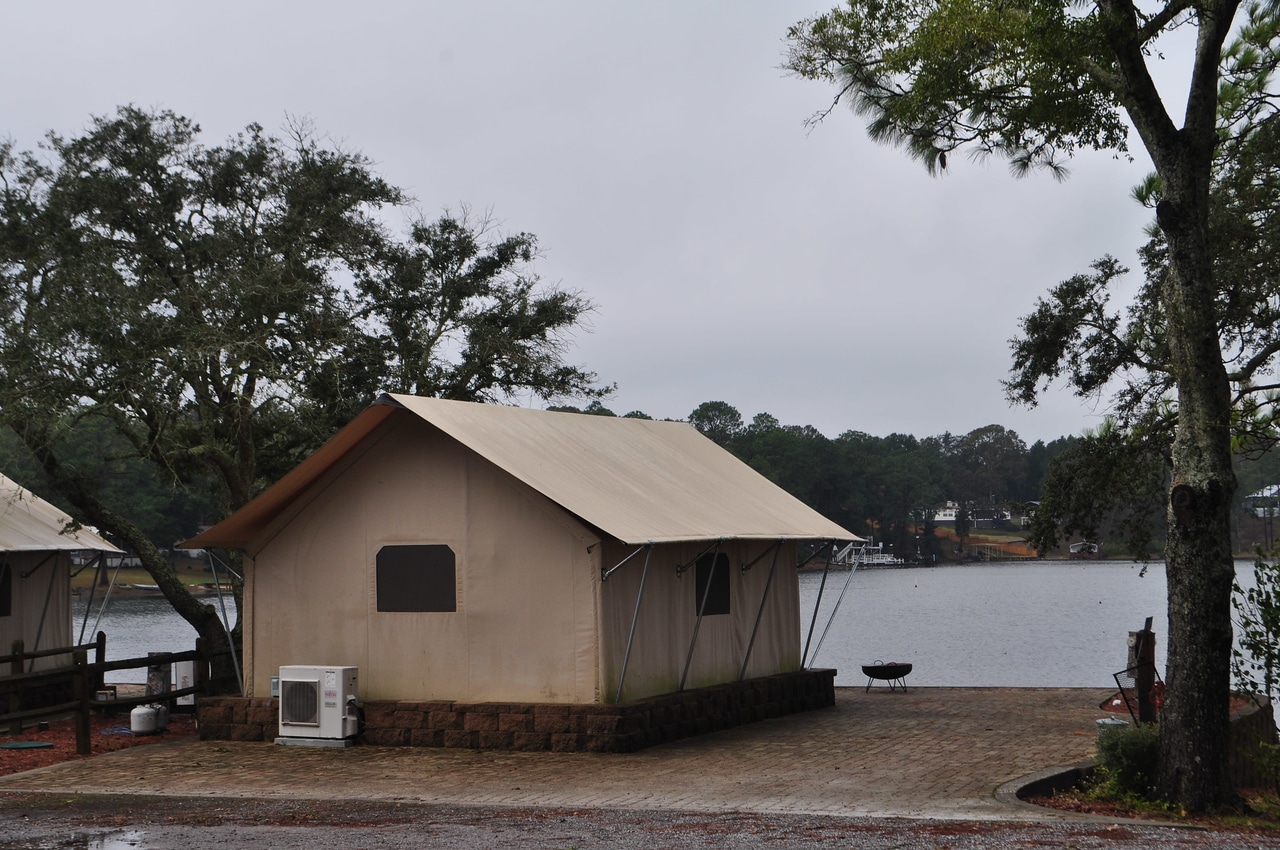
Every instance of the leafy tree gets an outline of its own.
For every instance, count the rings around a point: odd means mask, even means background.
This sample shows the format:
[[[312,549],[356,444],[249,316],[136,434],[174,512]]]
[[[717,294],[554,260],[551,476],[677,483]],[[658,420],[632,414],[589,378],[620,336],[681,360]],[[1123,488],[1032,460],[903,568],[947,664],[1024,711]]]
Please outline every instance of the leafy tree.
[[[1167,466],[1163,457],[1133,439],[1130,433],[1109,422],[1073,441],[1069,449],[1050,461],[1042,500],[1032,519],[1028,537],[1031,544],[1042,554],[1058,546],[1063,536],[1079,535],[1093,541],[1115,537],[1135,558],[1146,559],[1153,549],[1154,530],[1163,516],[1162,497],[1167,489]]]
[[[920,441],[910,435],[892,434],[883,440],[884,457],[882,494],[883,514],[880,524],[882,541],[889,543],[900,553],[913,553],[917,550],[916,538],[923,533],[925,543],[920,555],[936,553],[932,519],[936,509],[945,502],[944,487],[948,479],[944,469],[945,459],[935,452],[930,441]]]
[[[1280,564],[1276,563],[1276,553],[1259,551],[1255,560],[1253,585],[1246,589],[1237,584],[1234,589],[1233,603],[1240,635],[1239,648],[1233,650],[1233,673],[1239,681],[1246,684],[1250,692],[1264,694],[1274,699],[1280,689]]]
[[[585,408],[581,408],[570,405],[551,405],[546,408],[548,411],[573,413],[609,417],[616,417],[616,413],[608,408],[598,399],[593,399]],[[640,418],[650,418],[642,414],[640,414]]]
[[[129,513],[148,539],[163,548],[185,539],[197,525],[217,512],[208,489],[176,486],[133,450],[133,443],[121,438],[110,424],[98,417],[82,421],[64,433],[58,452],[99,487],[105,504],[112,510]],[[50,484],[39,464],[13,431],[0,429],[0,471],[71,514],[74,510]]]
[[[839,521],[833,493],[834,467],[831,441],[811,426],[783,426],[771,414],[757,414],[749,426],[739,428],[725,447],[746,463],[820,513]]]
[[[762,412],[755,415],[747,428],[748,433],[754,435],[771,433],[781,428],[782,426],[779,420],[771,414]]]
[[[947,168],[948,155],[960,149],[1006,157],[1017,174],[1041,167],[1062,176],[1064,160],[1080,148],[1126,151],[1128,118],[1154,165],[1161,186],[1155,213],[1167,259],[1157,299],[1162,319],[1161,366],[1176,397],[1166,551],[1169,596],[1168,691],[1162,717],[1160,793],[1194,811],[1233,801],[1226,764],[1233,566],[1229,512],[1235,490],[1230,433],[1233,405],[1217,306],[1209,188],[1222,128],[1234,139],[1273,112],[1266,87],[1275,62],[1274,4],[1263,0],[1250,4],[1240,48],[1223,49],[1241,12],[1241,0],[1168,0],[1139,8],[1132,0],[1097,0],[1089,4],[1044,0],[927,0],[905,3],[851,0],[843,7],[790,28],[788,67],[799,75],[836,84],[836,102],[846,100],[869,119],[872,137],[903,146],[932,172]],[[1195,48],[1185,100],[1174,115],[1166,108],[1149,69],[1161,36],[1178,27],[1195,28]]]
[[[962,501],[958,503],[954,525],[955,532],[960,541],[960,545],[962,549],[967,545],[967,541],[972,527],[971,504],[969,501]]]
[[[376,384],[389,391],[469,401],[500,402],[528,389],[545,398],[591,397],[586,414],[613,415],[598,399],[612,389],[596,387],[595,376],[563,361],[568,335],[593,308],[581,294],[543,285],[530,266],[538,256],[537,238],[527,233],[502,235],[488,215],[476,221],[465,207],[459,216],[446,212],[436,220],[413,222],[405,242],[387,241],[375,263],[360,269],[356,281],[359,297],[348,307],[357,327],[343,342],[343,355],[325,361],[312,379],[307,394],[318,411],[341,412],[329,427],[341,426],[367,403],[368,387]],[[355,395],[341,391],[343,376],[350,383],[353,364],[357,364]]]
[[[1027,473],[1012,497],[1022,503],[1040,500],[1043,493],[1045,480],[1048,474],[1049,466],[1053,459],[1069,449],[1075,438],[1069,437],[1052,440],[1048,443],[1039,440],[1027,449]]]
[[[709,401],[701,404],[689,414],[688,422],[705,436],[722,446],[727,446],[743,429],[742,417],[737,409],[723,401]]]
[[[996,506],[1013,497],[1026,474],[1027,464],[1027,447],[1015,432],[993,424],[971,431],[953,445],[949,456],[952,466],[952,482],[955,498],[976,507]]]
[[[323,146],[302,126],[285,141],[253,125],[215,148],[201,145],[198,126],[175,113],[124,107],[70,139],[50,133],[40,156],[0,144],[0,423],[12,430],[36,459],[49,487],[82,520],[117,536],[134,550],[176,610],[216,647],[231,644],[212,607],[191,596],[165,561],[136,509],[111,500],[93,466],[70,450],[75,432],[109,430],[115,443],[152,465],[163,484],[176,488],[211,488],[217,517],[241,506],[300,460],[385,386],[476,400],[500,400],[511,394],[600,396],[592,375],[562,364],[563,336],[590,306],[579,296],[540,287],[526,268],[536,253],[532,236],[502,237],[447,214],[397,240],[382,226],[380,212],[405,200],[361,155]]]

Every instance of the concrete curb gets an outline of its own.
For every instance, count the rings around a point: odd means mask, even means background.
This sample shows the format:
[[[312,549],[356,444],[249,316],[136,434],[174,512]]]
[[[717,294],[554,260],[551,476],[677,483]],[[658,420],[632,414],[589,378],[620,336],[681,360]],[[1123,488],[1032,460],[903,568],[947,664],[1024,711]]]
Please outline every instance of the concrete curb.
[[[994,796],[1000,803],[1030,813],[1036,813],[1049,818],[1096,820],[1097,816],[1045,808],[1025,801],[1023,796],[1049,795],[1072,788],[1090,773],[1095,764],[1092,759],[1069,765],[1049,768],[1005,783],[996,789]]]
[[[1051,768],[1007,782],[995,790],[995,797],[998,802],[1029,814],[1034,813],[1044,820],[1062,820],[1085,823],[1136,825],[1202,831],[1208,831],[1206,827],[1200,825],[1166,821],[1079,813],[1047,808],[1025,801],[1023,796],[1046,796],[1070,789],[1089,776],[1096,764],[1092,759],[1065,766]]]

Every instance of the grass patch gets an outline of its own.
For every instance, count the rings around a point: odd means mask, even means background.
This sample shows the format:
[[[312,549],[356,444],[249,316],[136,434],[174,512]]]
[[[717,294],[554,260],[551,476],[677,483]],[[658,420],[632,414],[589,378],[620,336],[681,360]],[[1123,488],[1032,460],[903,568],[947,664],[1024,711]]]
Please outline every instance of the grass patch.
[[[178,564],[176,571],[184,584],[212,582],[212,576],[206,565],[200,562],[190,561]],[[121,568],[116,579],[117,587],[128,584],[155,584],[154,580],[146,570],[140,567]],[[97,570],[85,569],[71,579],[71,589],[86,592],[93,586]],[[106,584],[98,586],[98,594],[105,592]],[[109,570],[107,576],[108,582],[115,570]],[[225,579],[221,571],[219,575]]]

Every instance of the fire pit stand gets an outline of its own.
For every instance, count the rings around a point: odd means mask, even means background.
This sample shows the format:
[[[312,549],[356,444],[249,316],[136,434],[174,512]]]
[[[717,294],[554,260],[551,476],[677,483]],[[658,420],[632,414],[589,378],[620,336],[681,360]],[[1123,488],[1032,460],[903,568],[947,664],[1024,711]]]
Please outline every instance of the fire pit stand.
[[[905,678],[912,670],[912,663],[897,663],[893,662],[887,663],[877,660],[874,664],[862,665],[863,672],[868,678],[865,692],[869,690],[875,680],[888,681],[891,692],[899,687],[906,692]]]

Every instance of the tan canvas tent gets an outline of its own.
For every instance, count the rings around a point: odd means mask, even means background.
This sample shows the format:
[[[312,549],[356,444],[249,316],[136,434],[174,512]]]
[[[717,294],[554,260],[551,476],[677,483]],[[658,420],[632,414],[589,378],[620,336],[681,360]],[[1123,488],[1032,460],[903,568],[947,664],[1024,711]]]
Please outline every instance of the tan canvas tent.
[[[245,675],[249,695],[265,695],[280,666],[298,664],[358,666],[362,696],[368,699],[605,703],[800,669],[801,660],[796,554],[798,541],[858,539],[787,494],[684,423],[611,418],[393,395],[383,397],[287,476],[221,524],[183,544],[190,548],[236,548],[245,551]]]
[[[119,549],[89,529],[75,527],[68,515],[23,488],[7,477],[0,475],[0,654],[8,655],[15,640],[22,640],[26,651],[70,646],[73,642],[70,606],[70,565],[72,552],[120,553]],[[52,656],[34,661],[34,669],[44,669],[66,661]]]

